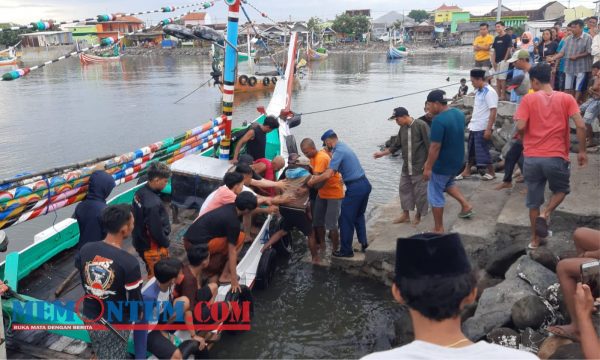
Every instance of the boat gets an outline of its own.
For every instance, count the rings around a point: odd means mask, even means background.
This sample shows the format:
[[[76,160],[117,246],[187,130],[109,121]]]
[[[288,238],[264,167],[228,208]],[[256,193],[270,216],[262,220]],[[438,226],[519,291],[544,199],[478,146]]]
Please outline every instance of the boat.
[[[15,47],[11,47],[7,49],[6,50],[0,51],[0,66],[9,65],[15,65],[17,62],[17,58],[15,50]],[[3,54],[6,53],[6,55]]]
[[[48,330],[33,332],[13,332],[11,340],[23,349],[42,348],[47,348],[52,343],[62,343],[61,349],[84,347],[90,341],[88,333],[82,327],[83,321],[60,302],[77,301],[84,293],[78,276],[65,276],[73,270],[73,259],[79,236],[75,219],[67,218],[42,231],[34,236],[33,243],[22,250],[9,253],[0,265],[0,278],[13,289],[8,299],[2,300],[2,309],[12,325],[26,324],[61,325]],[[217,186],[228,167],[229,149],[217,147],[227,131],[227,115],[222,115],[198,127],[131,152],[102,161],[100,165],[114,176],[117,186],[141,178],[147,165],[153,161],[163,161],[171,165],[173,177],[164,192],[174,200],[179,222],[174,222],[171,234],[172,256],[184,255],[181,235],[195,218],[196,210],[185,206],[177,200],[193,197],[198,201],[196,188],[191,190],[183,185],[191,180],[200,185],[205,195]],[[0,217],[0,229],[25,221],[79,201],[85,197],[86,180],[99,163],[76,169],[67,169],[62,172],[18,177],[0,182]],[[266,155],[269,159],[281,154],[286,160],[290,151],[297,152],[297,145],[286,115],[290,113],[297,49],[297,33],[292,33],[284,75],[276,84],[272,97],[268,105],[253,122],[261,123],[269,115],[278,116],[280,127],[267,135]],[[252,242],[244,248],[237,269],[241,284],[249,289],[267,287],[274,272],[276,250],[261,252],[262,243],[276,225],[270,214],[262,220],[259,233]],[[139,184],[109,199],[108,204],[131,203],[135,193],[145,182]],[[26,317],[16,310],[26,308],[28,303],[43,304],[43,311],[34,311]],[[224,284],[218,287],[217,301],[226,300],[231,286]],[[279,249],[283,252],[288,251],[289,242],[280,241]],[[211,333],[217,335],[227,326],[222,323]],[[62,314],[59,320],[49,319],[47,314]],[[59,352],[45,352],[47,357],[58,357]],[[17,221],[6,222],[9,213]],[[129,241],[123,248],[131,251],[132,247]],[[54,293],[57,286],[66,290]],[[76,330],[68,329],[69,326],[80,326]],[[15,214],[21,207],[26,210]]]
[[[240,75],[236,80],[234,93],[245,93],[263,91],[273,91],[275,88],[277,83],[281,78],[276,71],[274,72],[270,72],[260,73],[260,72],[255,75]],[[220,84],[219,89],[223,92],[223,86],[224,85]]]
[[[253,49],[250,53],[250,56],[248,52],[238,52],[238,61],[247,61],[254,56],[254,55],[256,51],[254,50]]]
[[[110,54],[106,52],[95,54],[84,53],[80,53],[79,56],[80,62],[84,65],[99,63],[104,63],[119,62],[123,55],[119,51],[119,42],[113,46],[113,52],[114,53]]]
[[[396,59],[400,59],[404,58],[408,55],[408,51],[404,50],[400,50],[400,48],[395,48],[394,46],[390,45],[390,46],[387,53],[387,58],[391,60]]]
[[[309,61],[316,61],[323,60],[328,58],[328,54],[326,49],[324,48],[317,48],[316,50],[309,47],[308,49],[307,47],[307,57]]]

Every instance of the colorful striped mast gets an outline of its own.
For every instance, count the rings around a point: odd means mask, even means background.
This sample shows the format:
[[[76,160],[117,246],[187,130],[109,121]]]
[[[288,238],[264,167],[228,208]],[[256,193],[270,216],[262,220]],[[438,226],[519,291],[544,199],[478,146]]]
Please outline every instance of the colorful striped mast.
[[[236,77],[237,57],[237,48],[239,24],[239,18],[240,0],[224,0],[229,7],[228,12],[227,39],[225,51],[223,78],[223,98],[222,102],[223,114],[223,119],[225,122],[225,136],[221,142],[220,153],[220,159],[225,160],[229,160],[231,140],[231,135],[232,119],[234,99],[234,89]]]

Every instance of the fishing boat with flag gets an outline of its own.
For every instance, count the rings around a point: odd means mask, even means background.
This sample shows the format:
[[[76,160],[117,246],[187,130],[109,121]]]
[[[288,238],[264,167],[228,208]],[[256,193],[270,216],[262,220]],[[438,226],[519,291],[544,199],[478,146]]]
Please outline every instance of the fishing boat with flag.
[[[85,199],[91,174],[100,168],[111,175],[117,185],[138,181],[138,185],[118,188],[121,192],[109,199],[108,204],[132,203],[135,192],[146,183],[142,181],[149,164],[158,161],[169,164],[173,172],[171,183],[163,192],[177,216],[171,235],[172,255],[184,255],[181,235],[194,219],[199,207],[208,194],[219,185],[220,180],[229,168],[229,155],[236,142],[232,137],[232,121],[237,58],[237,17],[241,4],[240,0],[226,0],[229,7],[229,20],[223,72],[223,114],[199,126],[177,135],[124,154],[0,180],[0,230],[47,214]],[[77,221],[67,218],[36,234],[31,244],[19,251],[9,253],[0,265],[0,278],[12,288],[1,304],[9,330],[20,324],[52,326],[47,330],[23,332],[9,331],[11,342],[26,355],[41,357],[60,357],[63,350],[83,357],[90,339],[87,331],[82,328],[73,331],[73,327],[85,324],[78,316],[69,316],[70,309],[63,307],[59,301],[75,301],[83,295],[79,277],[73,275],[73,258],[79,238]],[[298,124],[298,119],[294,116],[294,125],[290,122],[292,91],[298,51],[297,44],[298,35],[293,32],[281,78],[276,84],[271,100],[253,122],[262,123],[269,114],[279,119],[279,128],[267,135],[266,157],[271,158],[280,155],[287,159],[289,152],[297,152],[297,145],[290,128]],[[278,226],[270,215],[260,220],[260,231],[252,242],[245,245],[237,266],[240,284],[250,289],[268,287],[273,274],[277,249],[261,252],[262,244]],[[229,300],[230,284],[220,284],[216,301]],[[44,303],[44,311],[34,311],[24,316],[22,310],[32,303]],[[218,337],[223,328],[223,323],[218,325],[208,336]],[[287,241],[280,241],[279,252],[284,253],[289,250]],[[0,251],[6,239],[0,231]],[[58,321],[47,314],[63,314]],[[30,70],[18,72],[19,77],[27,75]],[[11,239],[27,243],[28,239]],[[186,334],[176,333],[182,338]]]

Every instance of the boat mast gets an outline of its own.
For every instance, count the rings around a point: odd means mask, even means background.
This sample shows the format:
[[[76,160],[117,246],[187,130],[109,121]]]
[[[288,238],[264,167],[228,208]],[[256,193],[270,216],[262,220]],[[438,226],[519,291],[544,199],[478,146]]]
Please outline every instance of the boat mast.
[[[221,142],[220,155],[220,159],[225,160],[229,160],[233,109],[234,99],[234,89],[236,77],[238,30],[239,30],[239,18],[240,0],[224,0],[229,7],[228,12],[227,37],[228,42],[225,46],[225,55],[223,75],[223,98],[222,102],[223,114],[223,118],[225,121],[225,134]]]

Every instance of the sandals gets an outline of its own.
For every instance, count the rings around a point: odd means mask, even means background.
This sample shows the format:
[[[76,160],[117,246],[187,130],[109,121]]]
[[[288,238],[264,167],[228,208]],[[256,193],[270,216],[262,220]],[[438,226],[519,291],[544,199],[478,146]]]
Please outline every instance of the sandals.
[[[485,181],[490,181],[495,179],[497,177],[494,175],[492,175],[488,173],[484,174],[486,175],[481,176],[481,179]]]
[[[475,214],[473,210],[474,209],[471,209],[465,212],[460,212],[458,215],[459,218],[461,218],[465,219],[470,218]]]
[[[464,176],[461,174],[460,174],[456,176],[455,175],[454,180],[463,180],[470,177],[471,176]]]

